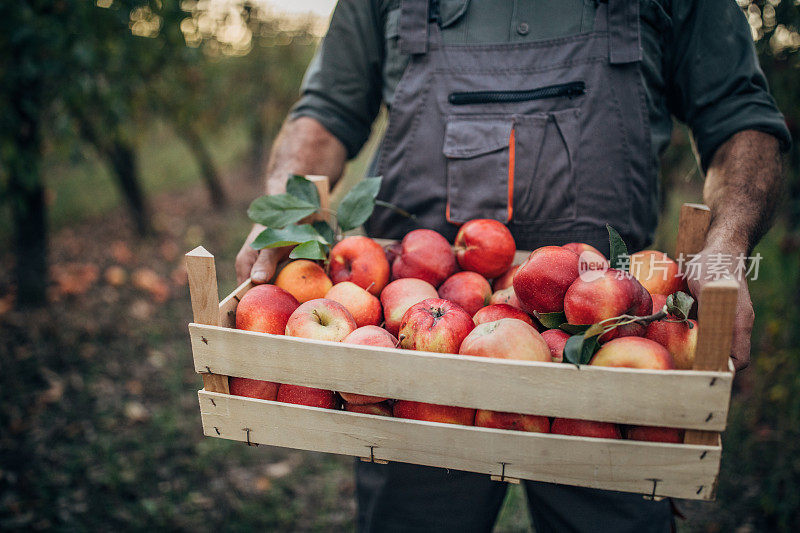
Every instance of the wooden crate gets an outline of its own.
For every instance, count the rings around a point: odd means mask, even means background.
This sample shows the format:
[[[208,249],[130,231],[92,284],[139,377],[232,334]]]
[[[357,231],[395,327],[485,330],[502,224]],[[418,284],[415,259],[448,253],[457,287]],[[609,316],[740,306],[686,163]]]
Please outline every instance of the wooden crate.
[[[667,497],[713,500],[721,455],[720,432],[725,429],[733,377],[729,357],[737,289],[736,282],[719,281],[708,284],[700,295],[698,344],[694,371],[667,371],[611,368],[493,359],[324,342],[234,329],[236,305],[252,284],[248,280],[219,303],[213,256],[200,247],[186,255],[195,322],[189,325],[195,370],[203,376],[204,388],[198,392],[204,435],[246,442],[356,456],[368,461],[396,461],[485,473],[500,481],[533,480],[640,493],[653,498]],[[384,417],[228,395],[228,375],[379,396],[475,408],[641,425],[687,428],[684,444],[672,444],[565,436],[493,429]],[[701,249],[710,214],[705,206],[685,205],[682,210],[677,253],[695,253]]]

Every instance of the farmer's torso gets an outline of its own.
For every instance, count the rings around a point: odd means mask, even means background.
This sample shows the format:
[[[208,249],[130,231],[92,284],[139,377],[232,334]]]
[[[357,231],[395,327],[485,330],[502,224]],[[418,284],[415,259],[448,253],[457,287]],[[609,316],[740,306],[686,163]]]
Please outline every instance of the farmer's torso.
[[[610,0],[609,4],[580,3],[580,7],[563,1],[564,10],[551,22],[519,10],[509,14],[496,2],[442,2],[438,22],[430,23],[427,0],[404,0],[402,9],[387,12],[386,33],[393,40],[384,63],[384,97],[390,105],[390,119],[381,152],[378,171],[385,176],[380,197],[418,216],[413,222],[389,210],[378,210],[366,227],[373,234],[396,238],[417,227],[433,228],[453,239],[458,224],[473,218],[494,218],[508,224],[521,249],[581,240],[605,249],[607,222],[617,228],[635,249],[646,245],[656,224],[657,151],[650,129],[652,111],[645,88],[639,3],[625,0]],[[503,44],[481,44],[468,37],[480,27],[483,39]],[[488,23],[469,24],[483,13]],[[503,25],[507,39],[498,39]],[[536,9],[539,13],[559,11]],[[533,31],[538,39],[527,38]]]

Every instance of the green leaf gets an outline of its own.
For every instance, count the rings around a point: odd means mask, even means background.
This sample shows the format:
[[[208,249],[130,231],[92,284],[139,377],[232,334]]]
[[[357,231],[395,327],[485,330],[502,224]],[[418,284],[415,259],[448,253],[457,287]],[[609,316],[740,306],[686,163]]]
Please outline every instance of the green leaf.
[[[282,229],[267,228],[259,234],[250,246],[257,250],[261,249],[295,245],[312,240],[319,242],[324,240],[314,228],[307,223],[302,225],[290,225]]]
[[[612,268],[626,271],[629,270],[629,259],[627,247],[620,235],[613,227],[607,224],[606,226],[609,234],[610,252],[610,267]]]
[[[369,217],[372,213],[375,205],[375,200],[379,191],[382,177],[374,177],[372,178],[366,178],[354,186],[342,200],[339,206],[337,214],[337,218],[339,226],[343,232],[357,228],[363,224]]]
[[[255,222],[271,228],[281,228],[298,221],[312,214],[317,211],[317,206],[288,194],[281,194],[277,195],[265,195],[253,201],[248,209],[248,217]]]
[[[672,315],[682,320],[687,319],[690,311],[695,301],[693,297],[681,291],[679,291],[668,296],[666,301],[667,313]]]
[[[322,260],[326,260],[326,251],[323,244],[316,240],[310,240],[297,245],[291,252],[288,258],[295,259],[301,259]]]
[[[316,187],[312,182],[301,175],[291,175],[287,181],[286,192],[294,197],[307,202],[319,208],[320,206],[320,202],[319,193]]]
[[[332,245],[335,240],[335,232],[327,222],[321,221],[317,221],[312,224],[314,228],[326,242],[326,244]]]
[[[588,364],[599,347],[598,336],[594,335],[587,337],[582,334],[571,336],[567,341],[564,348],[563,361],[569,363],[579,365],[584,364]]]
[[[560,327],[566,320],[565,314],[562,312],[545,313],[541,313],[534,311],[534,315],[541,324],[548,329],[555,329]]]
[[[564,331],[573,335],[581,334],[587,330],[592,325],[580,325],[570,324],[565,322],[559,325],[558,328]]]

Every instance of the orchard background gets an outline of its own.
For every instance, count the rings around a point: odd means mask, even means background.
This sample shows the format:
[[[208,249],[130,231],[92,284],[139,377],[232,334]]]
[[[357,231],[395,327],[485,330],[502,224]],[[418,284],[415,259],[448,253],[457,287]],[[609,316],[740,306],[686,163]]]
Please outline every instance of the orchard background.
[[[201,382],[192,369],[186,324],[191,315],[182,254],[201,243],[217,255],[222,294],[234,288],[233,259],[248,228],[246,205],[261,192],[260,177],[270,143],[297,94],[302,74],[324,29],[332,0],[293,2],[295,11],[251,0],[33,0],[0,4],[0,234],[0,530],[219,529],[352,530],[355,510],[352,459],[202,438],[196,395]],[[762,255],[758,280],[750,283],[756,310],[752,367],[737,375],[716,503],[679,505],[686,516],[681,531],[794,531],[800,528],[800,264],[800,149],[796,143],[787,157],[787,187],[776,224],[755,251]],[[763,69],[795,140],[800,138],[800,9],[793,0],[738,1],[750,21]],[[662,222],[655,247],[672,250],[680,202],[701,200],[702,181],[685,127],[678,126],[663,162]],[[520,488],[511,485],[496,531],[530,531]],[[360,178],[383,124],[380,120],[375,134],[335,191],[334,202]]]

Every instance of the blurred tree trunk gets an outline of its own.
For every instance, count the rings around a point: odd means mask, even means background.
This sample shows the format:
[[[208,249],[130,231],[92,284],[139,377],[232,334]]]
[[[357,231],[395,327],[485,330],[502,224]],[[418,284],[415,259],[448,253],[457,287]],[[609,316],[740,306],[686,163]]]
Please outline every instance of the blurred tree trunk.
[[[253,116],[250,132],[251,145],[250,154],[250,169],[249,176],[252,181],[259,182],[262,178],[263,173],[266,166],[266,160],[268,152],[267,141],[267,124],[269,120],[269,110],[267,105],[262,104],[258,106],[257,111]]]
[[[37,117],[24,116],[19,133],[14,163],[8,166],[8,191],[15,231],[14,240],[16,258],[15,273],[17,288],[17,302],[21,307],[40,306],[46,302],[47,266],[47,228],[44,189],[41,179],[39,164],[40,152],[40,135]]]
[[[134,147],[127,141],[113,128],[107,128],[110,134],[101,134],[98,130],[98,126],[83,113],[76,113],[76,118],[81,136],[88,142],[93,145],[98,152],[109,164],[118,186],[127,204],[138,234],[143,236],[152,232],[149,209],[139,177],[135,151]]]
[[[176,129],[186,142],[190,150],[193,154],[200,167],[201,176],[205,183],[208,190],[211,202],[214,207],[220,208],[226,205],[227,199],[221,184],[220,175],[214,162],[212,157],[195,126],[186,123],[180,120],[176,120]]]
[[[118,184],[126,200],[137,228],[137,232],[142,236],[152,232],[149,210],[138,174],[135,150],[130,144],[117,138],[110,141],[104,148],[105,156],[108,160],[112,168]]]

